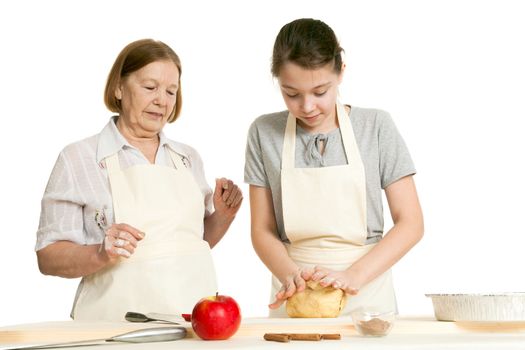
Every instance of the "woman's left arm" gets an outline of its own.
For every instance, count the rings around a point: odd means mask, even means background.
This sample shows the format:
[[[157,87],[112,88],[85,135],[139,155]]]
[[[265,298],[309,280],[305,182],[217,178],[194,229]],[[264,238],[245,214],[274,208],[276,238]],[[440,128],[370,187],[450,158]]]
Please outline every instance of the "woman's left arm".
[[[240,188],[230,180],[223,178],[216,179],[216,184],[213,196],[213,200],[215,211],[204,219],[204,238],[212,248],[220,241],[233,221],[241,205],[243,198]]]
[[[424,231],[423,216],[412,175],[406,176],[386,187],[385,191],[394,225],[377,245],[368,253],[352,265],[349,269],[339,272],[328,271],[318,267],[311,277],[315,280],[321,280],[321,285],[331,285],[336,288],[341,288],[351,294],[355,294],[359,289],[389,269],[407,253],[422,237]]]

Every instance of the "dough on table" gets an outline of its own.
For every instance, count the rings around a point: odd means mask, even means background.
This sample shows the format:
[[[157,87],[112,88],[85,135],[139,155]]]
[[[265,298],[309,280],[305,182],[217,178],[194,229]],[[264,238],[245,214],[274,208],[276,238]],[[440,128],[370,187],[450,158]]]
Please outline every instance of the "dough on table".
[[[298,318],[332,318],[337,317],[346,305],[346,293],[341,289],[336,289],[332,287],[322,287],[318,282],[312,281],[307,281],[305,290],[295,294],[286,301],[286,310],[289,317]]]

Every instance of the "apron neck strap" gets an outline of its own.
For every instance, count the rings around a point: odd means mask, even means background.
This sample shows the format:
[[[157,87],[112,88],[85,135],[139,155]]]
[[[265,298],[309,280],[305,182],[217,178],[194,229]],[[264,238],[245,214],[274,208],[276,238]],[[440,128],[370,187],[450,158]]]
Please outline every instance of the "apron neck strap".
[[[337,101],[336,108],[336,119],[339,123],[339,128],[340,128],[343,147],[346,153],[349,165],[355,161],[360,161],[360,157],[354,135],[352,126],[349,118],[347,117],[344,105],[341,102]],[[290,112],[288,115],[284,138],[282,154],[282,168],[295,168],[296,132],[296,119]]]
[[[113,174],[114,174],[121,171],[118,155],[119,152],[117,152],[112,155],[106,158],[105,161],[106,166],[108,173]]]
[[[287,119],[287,121],[284,138],[282,153],[282,163],[281,167],[289,169],[295,167],[295,157],[296,125],[296,118],[289,112]]]

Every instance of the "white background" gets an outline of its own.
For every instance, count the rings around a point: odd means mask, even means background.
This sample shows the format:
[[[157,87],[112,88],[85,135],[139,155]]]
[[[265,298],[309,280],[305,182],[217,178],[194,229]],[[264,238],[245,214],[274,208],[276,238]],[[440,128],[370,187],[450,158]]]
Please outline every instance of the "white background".
[[[67,319],[78,281],[40,275],[33,252],[40,208],[40,200],[57,155],[65,145],[99,132],[110,117],[101,100],[106,77],[116,56],[125,45],[137,39],[149,37],[161,40],[173,47],[182,59],[184,106],[180,120],[164,129],[170,138],[190,144],[201,153],[210,185],[215,177],[226,176],[241,184],[247,198],[228,234],[213,251],[217,267],[221,293],[237,298],[245,317],[266,315],[270,275],[256,256],[250,244],[247,186],[242,183],[246,132],[252,120],[263,113],[285,109],[277,87],[269,72],[273,39],[282,25],[299,17],[312,17],[324,20],[335,30],[346,52],[347,70],[341,93],[345,102],[356,106],[380,108],[390,112],[409,147],[418,170],[415,178],[425,215],[426,236],[393,270],[401,314],[432,314],[432,305],[425,292],[486,292],[525,291],[523,268],[525,261],[523,168],[525,144],[524,98],[525,94],[525,14],[516,1],[227,1],[34,1],[2,1],[0,8],[0,164],[0,326],[17,323]]]

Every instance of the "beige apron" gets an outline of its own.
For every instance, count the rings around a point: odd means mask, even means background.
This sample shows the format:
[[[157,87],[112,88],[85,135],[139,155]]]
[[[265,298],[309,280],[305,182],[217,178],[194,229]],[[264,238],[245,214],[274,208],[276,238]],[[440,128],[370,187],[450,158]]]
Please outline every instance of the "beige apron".
[[[286,245],[289,256],[300,267],[320,266],[335,270],[344,270],[372,249],[374,245],[364,245],[367,238],[366,195],[366,183],[364,167],[354,135],[351,123],[342,104],[337,103],[337,113],[343,144],[348,160],[348,165],[313,168],[295,168],[296,118],[289,112],[285,133],[282,154],[281,182],[284,226],[286,234],[291,243]],[[386,311],[397,311],[390,269],[362,288],[357,296],[349,296],[346,307],[341,315],[347,315],[356,308],[361,306]],[[270,311],[270,317],[287,317],[284,305],[278,309]],[[273,275],[272,282],[272,300],[281,287],[281,283]]]
[[[202,239],[204,208],[203,196],[191,173],[184,165],[180,157],[169,149],[170,156],[177,169],[166,166],[147,164],[133,166],[121,171],[118,153],[106,159],[106,165],[110,182],[114,206],[115,222],[129,224],[146,233],[145,238],[139,242],[134,254],[129,259],[123,258],[115,265],[89,276],[84,277],[78,290],[72,316],[76,320],[123,320],[126,311],[168,313],[172,314],[191,313],[194,305],[202,297],[216,294],[217,290],[215,272],[209,245]]]

